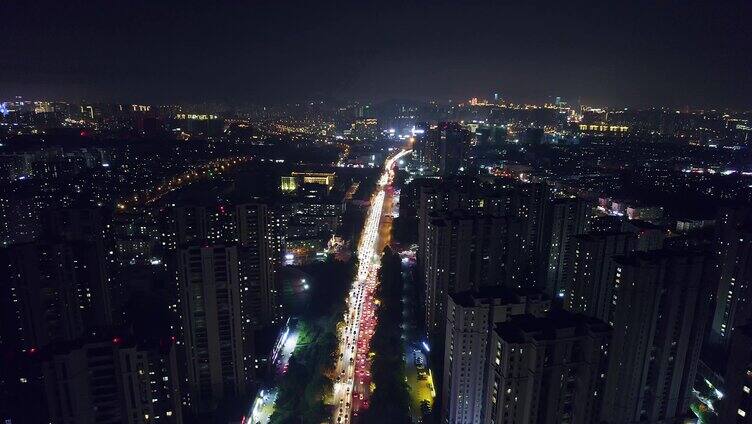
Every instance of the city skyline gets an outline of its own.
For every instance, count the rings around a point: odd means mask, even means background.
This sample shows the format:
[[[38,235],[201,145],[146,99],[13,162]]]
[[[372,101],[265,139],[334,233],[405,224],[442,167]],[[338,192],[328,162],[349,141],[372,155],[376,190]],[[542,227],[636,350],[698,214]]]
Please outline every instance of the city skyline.
[[[752,34],[751,0],[634,2],[400,2],[125,1],[94,3],[0,1],[4,22],[0,52],[0,352],[0,423],[16,424],[752,424]]]
[[[9,18],[1,47],[0,96],[160,103],[218,101],[233,103],[280,103],[319,99],[360,99],[364,101],[490,98],[495,93],[518,102],[542,102],[560,96],[574,103],[637,107],[748,108],[752,86],[752,30],[745,23],[752,19],[752,5],[742,0],[717,4],[699,1],[690,4],[641,2],[619,5],[585,1],[565,5],[476,3],[463,7],[447,2],[396,4],[381,3],[243,4],[224,2],[214,5],[138,1],[99,7],[81,4],[63,5],[48,0],[32,3],[4,3],[0,12]]]

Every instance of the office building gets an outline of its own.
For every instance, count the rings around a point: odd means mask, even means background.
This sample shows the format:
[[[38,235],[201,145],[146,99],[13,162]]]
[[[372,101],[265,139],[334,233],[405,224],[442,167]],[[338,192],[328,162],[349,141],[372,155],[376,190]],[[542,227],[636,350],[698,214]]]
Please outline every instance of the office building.
[[[326,192],[331,191],[334,186],[336,175],[335,173],[321,172],[292,172],[290,177],[282,177],[283,183],[287,182],[287,188],[283,185],[282,189],[289,192],[290,188],[296,189],[303,186],[303,185],[310,184],[320,185],[326,187]],[[285,180],[285,178],[293,178],[291,179]]]

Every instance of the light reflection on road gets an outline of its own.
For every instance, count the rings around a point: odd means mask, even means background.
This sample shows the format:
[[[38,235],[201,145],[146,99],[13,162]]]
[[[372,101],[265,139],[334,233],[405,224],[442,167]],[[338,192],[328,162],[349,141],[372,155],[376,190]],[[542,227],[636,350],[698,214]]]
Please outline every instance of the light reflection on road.
[[[364,308],[364,304],[377,283],[376,275],[379,265],[378,238],[386,191],[394,176],[393,167],[397,160],[410,152],[409,150],[402,150],[385,162],[384,171],[380,177],[377,191],[372,200],[360,240],[358,248],[359,265],[356,278],[347,298],[347,310],[343,318],[344,324],[337,353],[338,357],[335,368],[336,378],[333,391],[333,403],[335,408],[333,414],[333,422],[338,424],[349,423],[351,418],[357,354],[358,348],[367,350],[368,346],[361,342],[359,348],[358,343],[361,327],[367,327],[371,330],[375,325],[375,318],[370,305]],[[361,360],[367,351],[360,355]],[[370,320],[364,323],[364,319]]]

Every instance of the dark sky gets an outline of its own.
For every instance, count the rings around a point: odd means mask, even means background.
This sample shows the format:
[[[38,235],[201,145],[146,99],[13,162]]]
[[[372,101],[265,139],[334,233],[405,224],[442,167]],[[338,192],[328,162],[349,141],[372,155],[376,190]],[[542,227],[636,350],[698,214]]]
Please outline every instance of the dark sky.
[[[29,98],[54,98],[162,102],[182,101],[285,102],[315,97],[369,100],[400,99],[461,99],[490,96],[495,91],[510,99],[539,101],[558,96],[591,104],[622,105],[712,106],[745,108],[752,106],[752,0],[552,1],[358,1],[270,1],[74,0],[0,0],[0,99],[19,94]]]

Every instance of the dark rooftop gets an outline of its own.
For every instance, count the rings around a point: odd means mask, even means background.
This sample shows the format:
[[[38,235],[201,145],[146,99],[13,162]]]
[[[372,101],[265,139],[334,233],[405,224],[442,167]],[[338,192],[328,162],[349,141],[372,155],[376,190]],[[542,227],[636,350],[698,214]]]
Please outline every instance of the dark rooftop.
[[[597,332],[607,332],[611,330],[607,324],[597,319],[581,314],[575,314],[561,310],[553,310],[547,317],[537,317],[527,314],[514,316],[508,321],[496,325],[495,330],[503,340],[515,343],[521,343],[532,338],[536,340],[553,340],[557,338],[557,333],[561,330],[572,328],[575,335],[580,335],[590,330]]]
[[[499,286],[485,286],[476,290],[472,290],[456,293],[451,295],[454,302],[459,305],[467,307],[473,306],[479,303],[487,303],[488,299],[498,300],[502,303],[513,303],[520,302],[520,298],[525,297],[529,297],[538,298],[542,300],[547,300],[547,297],[541,292],[537,290],[528,288],[510,288]]]

